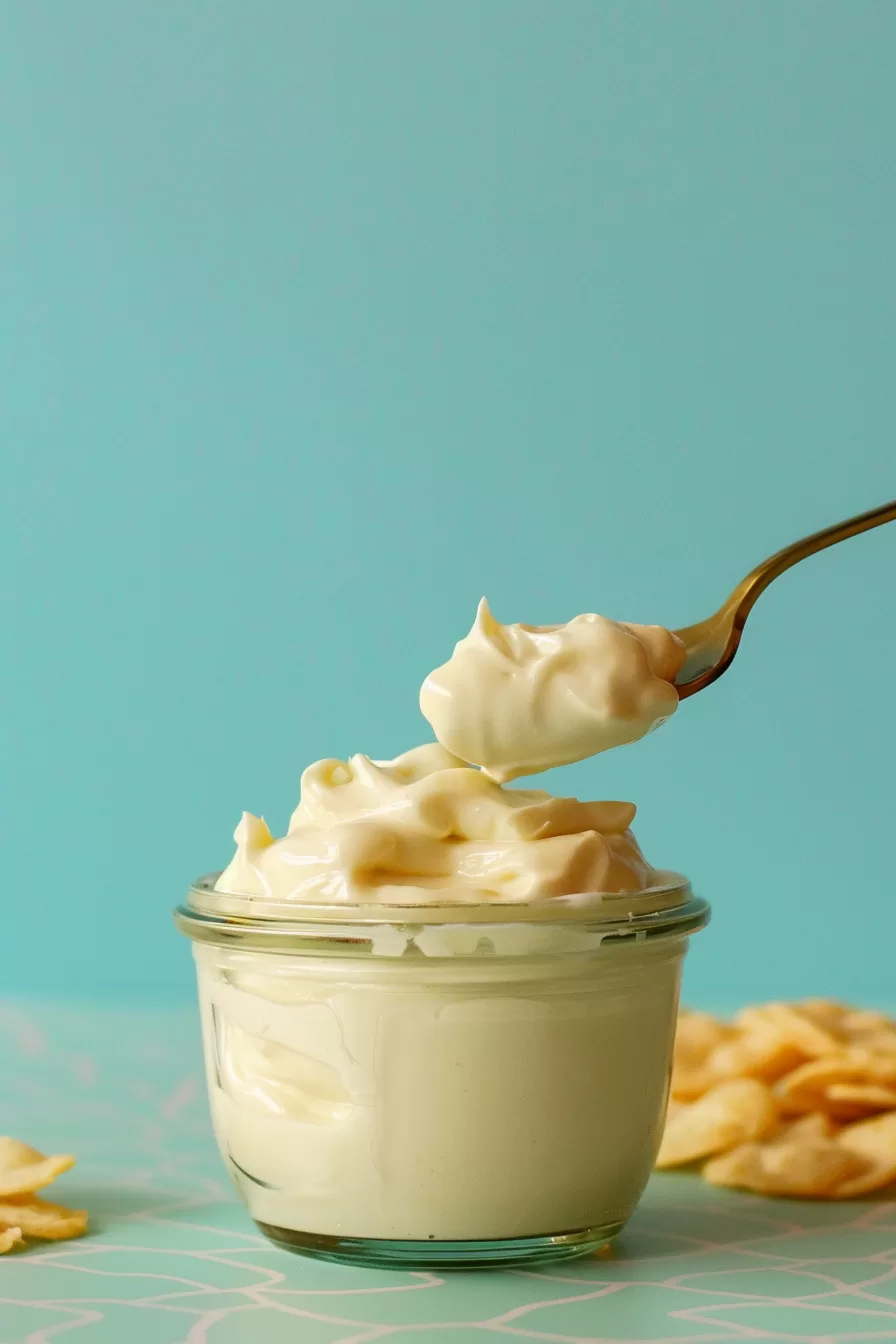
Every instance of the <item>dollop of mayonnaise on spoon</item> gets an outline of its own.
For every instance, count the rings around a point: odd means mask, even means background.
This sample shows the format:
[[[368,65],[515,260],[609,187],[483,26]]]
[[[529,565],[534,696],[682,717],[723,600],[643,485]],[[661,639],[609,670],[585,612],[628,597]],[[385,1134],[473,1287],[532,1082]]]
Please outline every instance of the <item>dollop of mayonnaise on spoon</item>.
[[[686,657],[683,643],[664,627],[615,622],[596,614],[582,614],[565,624],[546,626],[498,623],[483,597],[470,633],[456,645],[452,658],[427,676],[420,693],[420,707],[440,743],[458,758],[479,766],[499,783],[566,764],[639,739],[670,717],[678,707],[678,695],[673,682]]]

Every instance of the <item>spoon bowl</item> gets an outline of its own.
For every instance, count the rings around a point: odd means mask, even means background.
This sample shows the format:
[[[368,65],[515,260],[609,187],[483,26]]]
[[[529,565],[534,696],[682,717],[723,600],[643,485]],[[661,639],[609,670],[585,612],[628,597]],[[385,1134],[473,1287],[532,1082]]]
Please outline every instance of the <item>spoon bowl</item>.
[[[757,599],[774,580],[798,562],[819,551],[858,534],[896,519],[896,499],[888,503],[814,533],[777,552],[752,570],[737,586],[719,610],[706,620],[675,631],[686,647],[686,660],[674,681],[681,700],[709,686],[725,672],[735,657],[747,618]]]

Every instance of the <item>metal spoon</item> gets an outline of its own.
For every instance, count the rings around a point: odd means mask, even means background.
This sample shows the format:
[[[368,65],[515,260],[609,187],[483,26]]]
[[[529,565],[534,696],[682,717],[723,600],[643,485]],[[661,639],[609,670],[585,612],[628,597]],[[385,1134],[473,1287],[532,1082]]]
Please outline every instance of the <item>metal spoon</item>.
[[[860,533],[896,519],[896,500],[888,503],[812,534],[779,551],[752,570],[734,590],[722,607],[708,619],[675,632],[687,648],[687,658],[675,681],[680,700],[706,688],[725,672],[734,659],[748,615],[759,596],[771,583],[788,569],[810,555]]]

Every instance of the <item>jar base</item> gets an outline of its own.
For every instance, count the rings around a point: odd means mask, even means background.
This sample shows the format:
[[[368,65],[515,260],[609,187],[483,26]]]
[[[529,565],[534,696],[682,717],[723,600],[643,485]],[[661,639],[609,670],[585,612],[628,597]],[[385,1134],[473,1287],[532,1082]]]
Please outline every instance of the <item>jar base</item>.
[[[257,1222],[257,1226],[266,1237],[279,1247],[315,1258],[350,1265],[389,1269],[456,1269],[499,1268],[581,1257],[600,1249],[613,1239],[624,1227],[622,1222],[555,1235],[483,1240],[391,1240],[367,1238],[345,1238],[298,1231]]]

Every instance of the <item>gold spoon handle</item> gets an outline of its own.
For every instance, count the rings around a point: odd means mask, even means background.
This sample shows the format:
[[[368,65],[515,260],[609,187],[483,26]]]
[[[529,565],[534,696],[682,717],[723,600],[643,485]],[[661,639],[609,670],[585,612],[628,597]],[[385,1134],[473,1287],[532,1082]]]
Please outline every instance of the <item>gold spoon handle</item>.
[[[743,621],[757,599],[769,584],[791,567],[806,558],[830,546],[890,521],[896,520],[896,499],[885,504],[818,531],[780,550],[754,568],[738,586],[726,606],[735,603]]]
[[[709,619],[676,632],[688,650],[686,660],[676,679],[679,696],[682,700],[713,683],[730,665],[736,653],[747,617],[757,599],[774,580],[794,565],[815,553],[858,534],[896,519],[896,499],[816,532],[780,550],[754,568],[737,586],[720,609]]]

